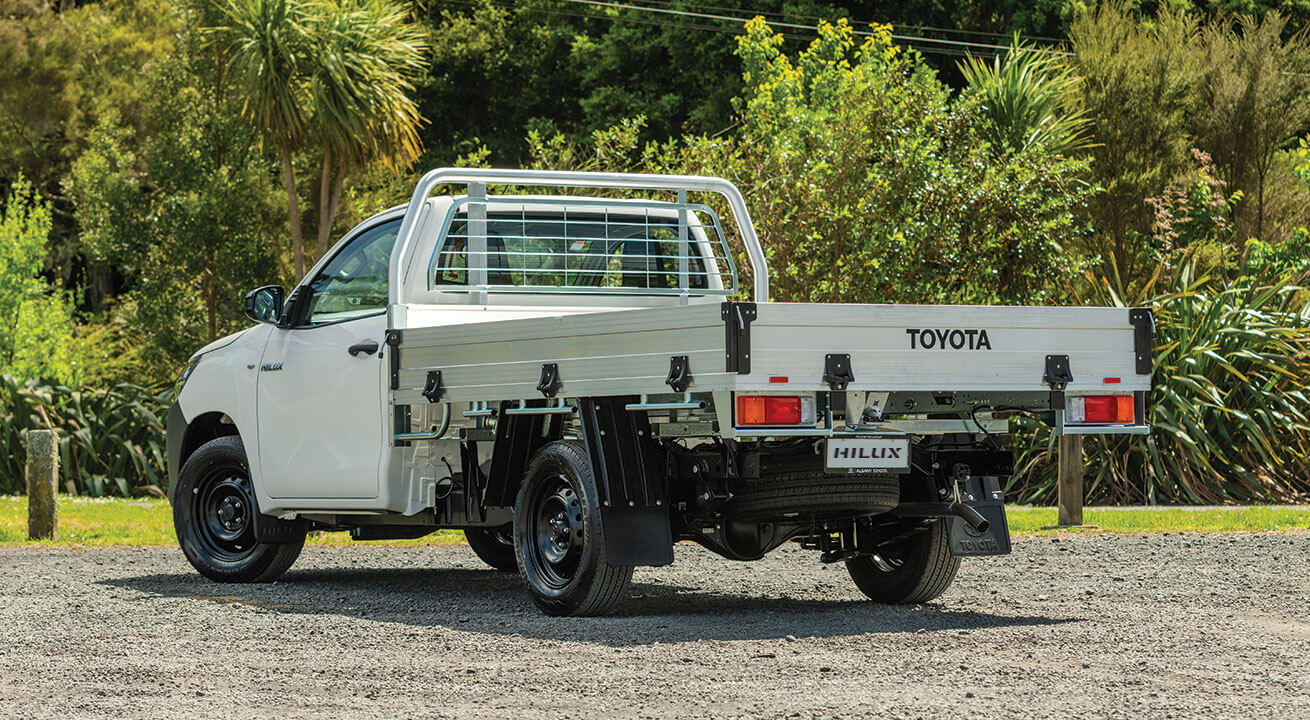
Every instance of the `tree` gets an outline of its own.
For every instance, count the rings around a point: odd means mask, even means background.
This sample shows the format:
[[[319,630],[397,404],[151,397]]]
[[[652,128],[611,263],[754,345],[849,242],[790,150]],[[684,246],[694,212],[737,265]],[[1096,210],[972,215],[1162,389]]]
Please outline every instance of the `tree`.
[[[750,22],[737,50],[742,58],[744,95],[737,103],[742,127],[717,136],[695,136],[640,147],[631,120],[593,135],[591,147],[533,135],[537,166],[595,169],[634,167],[653,172],[723,175],[744,192],[772,270],[772,294],[779,300],[827,302],[1040,302],[1077,268],[1065,249],[1085,231],[1075,215],[1089,189],[1078,180],[1086,161],[1064,157],[1040,142],[996,159],[982,138],[984,115],[975,97],[955,98],[918,56],[892,44],[889,27],[881,26],[857,49],[849,24],[820,24],[820,37],[795,56],[783,52],[783,38],[758,19]]]
[[[219,92],[219,69],[190,35],[183,42],[182,61],[147,69],[156,100],[149,113],[155,132],[134,151],[129,134],[107,116],[91,134],[88,149],[74,162],[67,190],[75,200],[79,222],[86,228],[87,251],[119,268],[128,289],[112,313],[143,350],[137,364],[135,381],[150,384],[172,379],[195,349],[246,324],[240,298],[251,288],[277,280],[278,268],[276,162],[260,150],[260,138],[241,115],[240,99]]]
[[[71,308],[64,294],[51,288],[41,277],[46,251],[46,242],[51,229],[51,214],[48,204],[41,200],[30,183],[20,176],[16,180],[0,217],[0,372],[23,378],[40,378],[67,382],[80,379],[73,344],[74,325]]]
[[[1191,168],[1191,122],[1201,110],[1195,90],[1202,64],[1197,42],[1197,21],[1191,16],[1170,10],[1162,11],[1152,24],[1141,23],[1119,2],[1108,2],[1076,19],[1069,30],[1074,69],[1081,78],[1079,96],[1091,122],[1091,139],[1089,181],[1101,190],[1089,200],[1087,215],[1095,229],[1095,238],[1081,249],[1096,256],[1128,278],[1152,264],[1147,247],[1154,215],[1143,199],[1160,196],[1171,181]]]
[[[424,71],[426,42],[420,28],[407,22],[403,11],[381,0],[341,0],[325,4],[312,25],[316,46],[308,82],[314,128],[323,152],[319,200],[317,252],[320,256],[327,251],[330,232],[339,208],[342,188],[347,171],[378,159],[395,170],[410,166],[420,155],[421,145],[417,131],[421,123],[418,108],[411,96]]]
[[[1074,270],[1072,259],[1063,250],[1084,231],[1073,215],[1087,191],[1076,179],[1086,164],[1060,156],[1040,141],[995,160],[981,138],[986,118],[975,97],[954,97],[916,55],[892,44],[889,27],[881,26],[851,55],[856,43],[847,24],[820,25],[820,38],[792,59],[780,51],[781,38],[754,20],[739,43],[746,89],[739,106],[745,123],[740,137],[748,186],[754,191],[753,207],[762,207],[759,225],[778,276],[778,296],[796,300],[866,302],[1033,302],[1050,292],[1053,282]]]
[[[292,157],[308,140],[310,110],[304,80],[314,46],[309,25],[309,8],[305,0],[218,0],[223,26],[216,29],[225,44],[226,64],[237,90],[245,97],[242,112],[280,156],[288,209],[288,219],[292,241],[294,272],[298,278],[304,275],[303,239],[300,208]]]
[[[1207,56],[1206,68],[1200,83],[1200,95],[1207,111],[1198,116],[1197,133],[1200,146],[1211,154],[1229,188],[1242,191],[1252,204],[1240,231],[1266,241],[1266,205],[1271,174],[1278,156],[1310,122],[1310,38],[1303,29],[1284,40],[1286,20],[1276,12],[1268,14],[1261,20],[1249,15],[1235,20],[1226,17],[1207,26],[1202,34]]]
[[[1083,111],[1076,109],[1078,78],[1053,53],[1021,42],[1017,35],[1005,54],[996,56],[990,64],[972,54],[958,65],[970,91],[977,95],[982,106],[981,130],[997,153],[1018,152],[1039,145],[1066,156],[1087,147],[1088,141],[1086,133],[1088,121]]]
[[[0,193],[5,193],[18,175],[23,174],[49,203],[52,215],[48,270],[66,287],[80,286],[86,290],[86,305],[99,312],[115,289],[113,267],[86,260],[69,199],[60,188],[72,162],[86,145],[87,136],[103,114],[111,110],[136,137],[149,133],[145,109],[151,100],[141,74],[123,69],[144,67],[154,59],[171,55],[181,17],[173,0],[104,0],[91,3],[11,3],[0,12]]]
[[[303,240],[293,154],[315,142],[322,151],[321,178],[318,208],[318,253],[324,253],[347,169],[379,157],[397,166],[406,166],[418,156],[420,144],[417,132],[421,116],[409,95],[423,70],[424,39],[418,29],[407,23],[405,13],[385,0],[219,0],[223,25],[215,30],[227,45],[227,64],[234,82],[246,98],[243,112],[281,156],[283,181],[286,191],[296,277],[304,275]]]

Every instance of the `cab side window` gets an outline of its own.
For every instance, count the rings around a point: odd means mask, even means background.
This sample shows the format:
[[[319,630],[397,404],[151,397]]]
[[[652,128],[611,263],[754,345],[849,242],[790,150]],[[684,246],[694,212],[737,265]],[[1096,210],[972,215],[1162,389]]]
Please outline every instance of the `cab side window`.
[[[364,231],[342,248],[338,253],[309,284],[312,294],[308,311],[305,316],[307,325],[317,325],[351,319],[384,311],[388,301],[388,277],[390,256],[402,219],[394,219]]]

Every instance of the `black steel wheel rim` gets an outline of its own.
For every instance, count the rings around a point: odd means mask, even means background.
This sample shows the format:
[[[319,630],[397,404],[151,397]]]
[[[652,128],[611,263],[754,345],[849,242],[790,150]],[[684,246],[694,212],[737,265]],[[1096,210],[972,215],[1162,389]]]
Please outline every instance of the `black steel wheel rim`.
[[[584,549],[584,528],[582,507],[572,481],[563,475],[556,475],[539,484],[532,496],[531,511],[531,525],[528,540],[529,570],[541,585],[554,590],[561,590],[567,587],[577,572]]]
[[[217,560],[232,562],[243,560],[255,550],[254,515],[256,507],[250,481],[244,468],[231,466],[219,466],[209,469],[194,487],[194,502],[192,506],[192,525],[195,530],[195,539],[205,552]]]

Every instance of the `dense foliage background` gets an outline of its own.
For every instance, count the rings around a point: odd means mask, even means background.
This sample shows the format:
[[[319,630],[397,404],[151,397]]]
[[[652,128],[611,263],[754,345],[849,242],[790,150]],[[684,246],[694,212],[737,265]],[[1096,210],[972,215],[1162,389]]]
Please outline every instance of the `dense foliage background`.
[[[1310,0],[1271,2],[1088,3],[1071,1],[858,2],[634,0],[610,3],[478,0],[397,4],[389,0],[0,0],[0,448],[0,492],[21,491],[20,430],[45,425],[60,430],[68,490],[126,495],[163,482],[159,416],[173,379],[196,347],[245,325],[239,302],[245,290],[274,281],[287,284],[353,222],[405,198],[422,169],[457,164],[702,173],[728,176],[745,192],[775,273],[777,300],[1152,305],[1160,322],[1150,437],[1098,439],[1089,453],[1090,501],[1209,502],[1305,499],[1310,493],[1310,423],[1307,296],[1300,288],[1310,269],[1310,65]],[[1015,498],[1042,503],[1053,498],[1051,440],[1046,430],[1021,420]]]

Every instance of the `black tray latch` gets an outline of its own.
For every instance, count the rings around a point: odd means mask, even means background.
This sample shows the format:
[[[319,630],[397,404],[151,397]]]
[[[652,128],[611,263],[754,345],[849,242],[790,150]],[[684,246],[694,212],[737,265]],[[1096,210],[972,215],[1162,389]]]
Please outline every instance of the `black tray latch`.
[[[844,391],[849,383],[855,380],[851,363],[851,358],[849,354],[826,354],[825,368],[822,380],[827,383],[833,392]]]
[[[421,393],[430,403],[434,403],[438,402],[444,392],[441,370],[428,370],[425,384]]]
[[[1071,370],[1069,355],[1047,355],[1045,359],[1045,370],[1043,378],[1043,382],[1048,384],[1053,391],[1059,392],[1064,390],[1068,383],[1074,380]]]
[[[557,363],[544,363],[542,367],[540,379],[537,389],[547,398],[554,398],[562,385]]]
[[[672,356],[670,359],[670,365],[668,374],[665,381],[675,392],[685,392],[693,380],[693,377],[690,371],[689,356]]]

